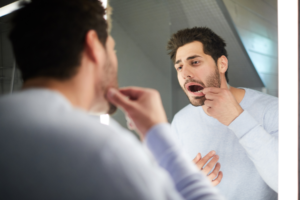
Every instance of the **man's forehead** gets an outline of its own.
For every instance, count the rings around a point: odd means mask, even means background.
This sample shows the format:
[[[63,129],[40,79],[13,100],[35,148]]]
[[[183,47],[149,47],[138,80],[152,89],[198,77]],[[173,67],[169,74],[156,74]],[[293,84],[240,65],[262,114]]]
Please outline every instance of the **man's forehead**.
[[[189,56],[198,55],[202,55],[204,54],[203,49],[203,45],[202,43],[198,41],[196,41],[189,43],[184,45],[184,46],[179,47],[177,50],[175,59],[175,63],[179,60],[185,59],[189,57]]]

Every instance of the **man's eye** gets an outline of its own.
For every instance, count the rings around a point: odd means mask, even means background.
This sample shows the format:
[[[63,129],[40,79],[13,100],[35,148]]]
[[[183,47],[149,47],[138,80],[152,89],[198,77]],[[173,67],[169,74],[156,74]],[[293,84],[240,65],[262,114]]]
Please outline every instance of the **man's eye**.
[[[177,68],[177,71],[180,71],[182,68],[182,66],[181,66]]]
[[[199,64],[201,62],[199,61],[193,61],[192,64]]]

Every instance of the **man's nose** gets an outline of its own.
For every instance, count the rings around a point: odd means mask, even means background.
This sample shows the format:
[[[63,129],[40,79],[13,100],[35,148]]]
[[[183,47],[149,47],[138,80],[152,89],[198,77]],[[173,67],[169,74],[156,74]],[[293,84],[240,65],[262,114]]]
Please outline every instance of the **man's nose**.
[[[194,77],[193,73],[189,66],[185,65],[184,67],[183,65],[182,74],[182,78],[185,79],[189,79]]]

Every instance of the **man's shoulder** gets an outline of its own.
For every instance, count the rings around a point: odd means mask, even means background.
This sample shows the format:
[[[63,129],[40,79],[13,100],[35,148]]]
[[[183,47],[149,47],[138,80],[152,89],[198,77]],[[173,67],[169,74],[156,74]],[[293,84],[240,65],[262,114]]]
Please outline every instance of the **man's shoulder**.
[[[262,92],[247,88],[244,88],[246,92],[245,99],[243,99],[245,107],[259,107],[264,108],[277,107],[278,105],[278,98]]]
[[[71,156],[76,156],[80,159],[92,152],[97,152],[99,159],[107,159],[108,156],[123,154],[129,151],[129,147],[135,149],[141,146],[137,138],[122,127],[116,122],[112,120],[112,125],[107,125],[101,124],[97,116],[92,116],[81,110],[70,107],[58,102],[59,100],[50,96],[48,100],[44,99],[37,99],[33,102],[27,102],[35,98],[29,97],[18,94],[1,97],[0,102],[0,108],[11,107],[0,113],[0,146],[9,150],[13,146],[18,146],[18,152],[28,147],[38,150],[46,154],[50,153],[44,149],[50,149],[54,148],[53,155],[55,157],[64,154]],[[124,163],[130,166],[130,163]],[[22,101],[24,104],[20,105]]]
[[[270,132],[278,129],[278,98],[261,92],[249,89],[246,89],[247,97],[247,98],[242,106],[243,108],[244,109],[248,111],[250,115],[254,117],[258,122],[264,126],[264,128]]]
[[[0,118],[0,126],[3,132],[5,129],[7,133],[12,132],[17,136],[21,135],[25,132],[31,137],[41,139],[41,135],[51,138],[59,138],[67,143],[70,141],[78,141],[78,145],[85,145],[92,141],[98,141],[99,146],[102,141],[118,139],[118,141],[128,137],[120,136],[121,135],[130,135],[117,133],[123,130],[121,128],[117,129],[100,123],[98,117],[88,115],[88,113],[78,109],[74,108],[63,99],[54,95],[43,94],[43,92],[39,93],[44,97],[40,97],[37,95],[30,95],[20,92],[12,95],[7,95],[0,98],[0,111],[1,109]]]

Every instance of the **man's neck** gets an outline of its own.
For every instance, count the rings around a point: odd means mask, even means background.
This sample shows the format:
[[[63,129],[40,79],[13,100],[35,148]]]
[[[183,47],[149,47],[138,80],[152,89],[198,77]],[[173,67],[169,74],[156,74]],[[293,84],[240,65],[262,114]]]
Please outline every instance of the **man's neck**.
[[[232,94],[238,103],[240,104],[243,99],[245,95],[245,90],[243,89],[233,87],[229,86],[229,89]],[[208,107],[204,105],[203,104],[202,108],[207,115],[210,116],[207,111]]]
[[[89,110],[90,108],[91,101],[92,97],[91,94],[87,94],[89,90],[86,90],[76,83],[76,81],[72,80],[61,81],[50,78],[46,78],[42,77],[41,78],[37,78],[31,79],[25,82],[23,85],[22,89],[37,88],[42,88],[52,90],[58,92],[64,96],[73,106],[84,110]]]

